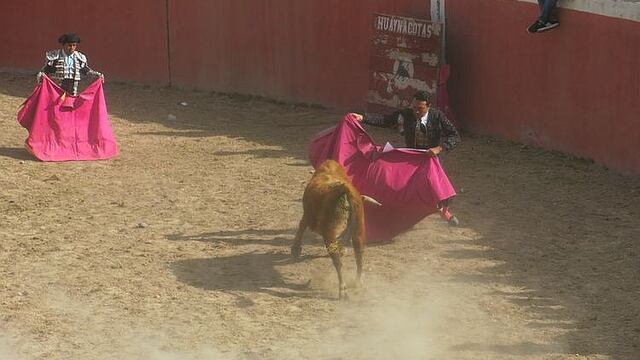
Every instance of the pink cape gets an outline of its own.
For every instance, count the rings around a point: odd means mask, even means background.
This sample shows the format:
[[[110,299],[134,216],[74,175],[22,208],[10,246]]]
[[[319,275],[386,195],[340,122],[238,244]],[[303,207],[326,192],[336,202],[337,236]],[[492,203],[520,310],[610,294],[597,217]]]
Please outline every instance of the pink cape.
[[[366,237],[368,243],[389,241],[397,235],[409,229],[425,217],[437,211],[436,206],[439,201],[452,197],[456,194],[437,158],[428,156],[419,150],[406,149],[395,149],[383,151],[383,147],[374,143],[355,116],[349,114],[335,127],[322,131],[313,138],[309,145],[309,157],[314,168],[327,159],[334,159],[343,166],[354,185],[362,194],[372,197],[381,203],[380,207],[366,203],[365,207]]]
[[[101,79],[94,82],[78,96],[70,96],[47,77],[43,76],[41,84],[37,86],[18,112],[17,119],[20,124],[29,131],[29,135],[25,142],[26,149],[41,161],[88,160],[107,159],[118,155],[118,148],[109,122],[106,104]]]

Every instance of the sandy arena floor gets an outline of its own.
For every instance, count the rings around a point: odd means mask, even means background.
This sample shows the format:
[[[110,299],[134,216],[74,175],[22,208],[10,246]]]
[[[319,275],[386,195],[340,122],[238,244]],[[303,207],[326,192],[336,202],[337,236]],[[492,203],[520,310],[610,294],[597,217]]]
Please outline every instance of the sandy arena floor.
[[[391,244],[367,247],[365,287],[351,292],[350,302],[336,302],[337,280],[331,262],[316,236],[308,232],[302,258],[294,262],[287,253],[301,212],[301,196],[311,168],[306,159],[306,144],[311,135],[336,123],[342,114],[317,108],[280,104],[259,99],[111,83],[105,85],[112,123],[122,154],[110,161],[51,163],[36,162],[21,146],[28,133],[15,122],[16,110],[33,89],[33,77],[0,72],[0,359],[398,359],[640,359],[640,179],[619,175],[584,160],[486,137],[465,135],[463,144],[445,159],[449,175],[459,192],[454,208],[463,225],[452,229],[435,216],[429,217]],[[391,130],[372,128],[371,133],[379,142],[400,140]],[[347,281],[354,281],[353,253],[346,253]]]

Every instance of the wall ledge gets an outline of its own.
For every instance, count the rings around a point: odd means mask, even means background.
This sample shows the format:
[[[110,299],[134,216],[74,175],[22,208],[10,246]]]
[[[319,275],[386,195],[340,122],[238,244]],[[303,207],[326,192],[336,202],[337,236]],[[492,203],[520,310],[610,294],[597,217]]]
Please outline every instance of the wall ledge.
[[[595,14],[610,17],[640,22],[640,1],[616,0],[558,0],[558,7],[577,11]],[[537,4],[537,0],[517,0],[517,1]]]

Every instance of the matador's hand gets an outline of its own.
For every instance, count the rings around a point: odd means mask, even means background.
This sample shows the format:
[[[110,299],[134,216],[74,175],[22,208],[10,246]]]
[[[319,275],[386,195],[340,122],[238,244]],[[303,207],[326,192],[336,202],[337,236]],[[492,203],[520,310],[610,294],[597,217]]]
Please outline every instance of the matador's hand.
[[[436,146],[438,147],[435,147],[427,149],[426,154],[431,157],[433,157],[439,155],[443,150],[444,149],[440,146]]]
[[[357,121],[358,121],[362,122],[363,120],[363,115],[355,113],[350,113],[350,115],[353,115]]]

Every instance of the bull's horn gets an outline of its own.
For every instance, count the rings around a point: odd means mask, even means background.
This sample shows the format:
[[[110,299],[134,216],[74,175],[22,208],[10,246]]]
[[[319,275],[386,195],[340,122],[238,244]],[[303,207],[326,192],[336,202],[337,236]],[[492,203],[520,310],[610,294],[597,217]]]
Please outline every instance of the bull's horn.
[[[361,195],[364,201],[379,206],[381,206],[381,203],[380,203],[374,199],[370,197],[365,195]]]

